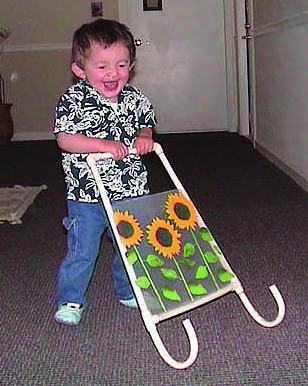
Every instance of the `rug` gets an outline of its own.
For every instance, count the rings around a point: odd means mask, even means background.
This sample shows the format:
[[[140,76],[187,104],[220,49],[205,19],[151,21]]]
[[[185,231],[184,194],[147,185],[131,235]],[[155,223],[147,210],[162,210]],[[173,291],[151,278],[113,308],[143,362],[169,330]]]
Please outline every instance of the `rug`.
[[[12,224],[21,224],[22,222],[21,218],[28,208],[33,202],[37,195],[43,190],[47,189],[47,185],[43,185],[35,187],[25,187],[17,185],[11,188],[0,188],[0,223],[7,221]]]

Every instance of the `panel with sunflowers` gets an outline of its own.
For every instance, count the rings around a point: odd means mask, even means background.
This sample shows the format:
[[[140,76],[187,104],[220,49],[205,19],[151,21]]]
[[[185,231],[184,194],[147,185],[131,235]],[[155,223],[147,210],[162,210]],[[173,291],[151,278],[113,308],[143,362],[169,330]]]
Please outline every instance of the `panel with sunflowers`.
[[[198,226],[196,213],[193,204],[177,190],[169,191],[113,204],[114,218],[121,240],[126,250],[126,258],[133,267],[136,275],[136,283],[141,289],[148,307],[152,313],[160,313],[175,309],[184,303],[191,302],[214,293],[224,287],[228,286],[234,274],[223,268],[219,259],[221,253],[210,232],[207,228]]]

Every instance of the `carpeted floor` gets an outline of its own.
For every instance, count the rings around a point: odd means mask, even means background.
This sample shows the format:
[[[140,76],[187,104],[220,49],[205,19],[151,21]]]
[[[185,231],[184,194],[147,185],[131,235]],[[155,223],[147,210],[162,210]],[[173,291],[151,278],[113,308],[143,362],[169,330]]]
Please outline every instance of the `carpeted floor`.
[[[166,365],[157,353],[142,323],[138,311],[126,308],[117,303],[112,291],[110,272],[111,248],[104,237],[99,258],[87,296],[89,307],[78,327],[68,327],[57,324],[53,319],[54,310],[53,298],[58,267],[65,252],[65,232],[60,223],[65,213],[65,190],[58,149],[54,141],[15,142],[0,146],[0,187],[48,185],[48,189],[40,193],[23,216],[21,225],[0,224],[0,348],[0,385],[80,385],[91,386],[202,385],[308,385],[308,260],[308,195],[288,177],[252,148],[250,141],[235,134],[223,133],[202,134],[177,134],[156,136],[156,140],[162,144],[168,158],[245,289],[248,296],[265,318],[271,319],[275,314],[275,308],[267,289],[273,282],[278,286],[286,302],[287,310],[283,323],[274,329],[263,328],[249,317],[235,294],[229,294],[187,314],[161,323],[158,328],[171,354],[180,361],[187,357],[187,344],[180,320],[190,317],[199,339],[199,355],[194,365],[186,370],[175,370]],[[151,177],[152,192],[163,191],[173,187],[155,155],[151,154],[145,157]]]

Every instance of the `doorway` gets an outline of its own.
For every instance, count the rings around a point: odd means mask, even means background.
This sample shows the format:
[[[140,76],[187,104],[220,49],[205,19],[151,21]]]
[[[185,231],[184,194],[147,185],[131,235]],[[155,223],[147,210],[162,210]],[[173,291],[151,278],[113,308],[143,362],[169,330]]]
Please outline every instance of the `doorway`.
[[[141,0],[129,0],[119,2],[120,21],[128,25],[138,42],[136,71],[132,82],[147,95],[153,104],[159,119],[157,133],[172,133],[225,131],[238,132],[244,135],[248,135],[247,68],[241,48],[244,44],[238,42],[239,30],[234,16],[245,13],[244,0],[236,1],[227,0],[213,1],[195,0],[193,4],[184,0],[162,0],[162,11],[144,12]],[[242,54],[240,65],[246,67],[245,76],[237,69],[239,52]]]

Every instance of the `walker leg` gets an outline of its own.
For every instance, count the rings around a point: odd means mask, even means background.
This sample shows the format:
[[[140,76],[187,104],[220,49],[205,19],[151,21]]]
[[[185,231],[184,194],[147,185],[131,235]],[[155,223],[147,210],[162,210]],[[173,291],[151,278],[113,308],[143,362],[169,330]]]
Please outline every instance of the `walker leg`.
[[[198,351],[198,341],[195,332],[194,328],[191,323],[190,319],[187,319],[182,322],[190,344],[190,353],[187,359],[183,362],[179,362],[172,358],[168,352],[161,339],[156,327],[155,323],[150,323],[150,325],[146,323],[147,328],[156,347],[159,353],[165,362],[172,367],[176,369],[185,369],[190,366],[194,363],[197,357]]]
[[[263,326],[268,328],[277,326],[283,319],[285,315],[285,304],[283,299],[276,285],[271,285],[269,288],[278,308],[278,313],[275,319],[271,321],[267,321],[262,317],[260,315],[255,309],[247,297],[242,287],[236,291],[246,309],[256,322]]]

